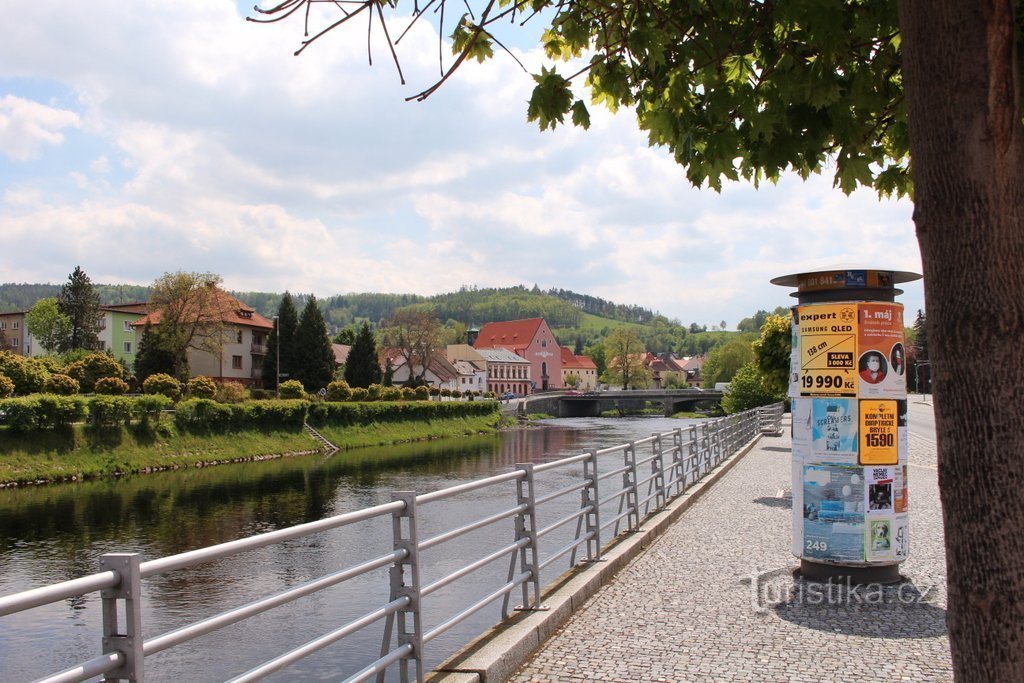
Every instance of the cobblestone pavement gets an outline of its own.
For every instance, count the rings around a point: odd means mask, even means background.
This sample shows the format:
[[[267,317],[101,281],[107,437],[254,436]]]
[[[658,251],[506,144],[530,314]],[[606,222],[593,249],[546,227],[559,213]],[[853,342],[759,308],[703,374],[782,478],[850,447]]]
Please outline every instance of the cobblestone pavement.
[[[838,584],[825,591],[791,576],[799,561],[791,555],[790,444],[788,431],[783,437],[766,437],[671,528],[580,609],[511,680],[519,683],[559,681],[847,681],[952,681],[952,670],[945,628],[945,564],[933,442],[910,438],[911,557],[900,566],[905,583],[854,589]]]

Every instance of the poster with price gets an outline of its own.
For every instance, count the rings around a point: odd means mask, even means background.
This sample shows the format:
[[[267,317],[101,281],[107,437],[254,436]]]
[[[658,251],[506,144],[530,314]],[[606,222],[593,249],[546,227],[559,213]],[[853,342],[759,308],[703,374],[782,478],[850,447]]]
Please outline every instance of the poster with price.
[[[835,561],[860,562],[864,560],[865,513],[864,508],[865,487],[862,467],[813,465],[803,467],[802,513],[803,517],[801,554],[805,558]]]
[[[906,363],[904,343],[903,308],[901,304],[889,303],[858,303],[857,342],[858,355],[857,370],[859,378],[859,394],[860,398],[881,397],[903,398],[906,393]]]
[[[797,322],[799,334],[798,388],[799,396],[818,397],[857,397],[856,357],[857,353],[857,303],[801,305],[797,309]]]
[[[863,465],[894,465],[898,464],[899,446],[899,430],[898,401],[894,400],[868,399],[859,401],[860,423],[859,463]]]

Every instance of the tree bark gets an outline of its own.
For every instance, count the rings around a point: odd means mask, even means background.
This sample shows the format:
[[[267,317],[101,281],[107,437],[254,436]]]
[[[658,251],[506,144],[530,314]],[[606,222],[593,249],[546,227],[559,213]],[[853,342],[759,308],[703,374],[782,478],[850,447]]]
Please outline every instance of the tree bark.
[[[1013,0],[899,0],[903,63],[915,197],[914,219],[923,259],[939,453],[939,477],[946,539],[948,598],[947,624],[957,681],[1024,681],[1024,353],[1024,137]]]

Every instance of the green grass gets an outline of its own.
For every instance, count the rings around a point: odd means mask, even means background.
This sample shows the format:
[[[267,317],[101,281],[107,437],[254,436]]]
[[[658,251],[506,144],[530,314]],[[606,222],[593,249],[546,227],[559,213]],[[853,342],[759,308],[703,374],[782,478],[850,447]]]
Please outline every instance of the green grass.
[[[709,414],[697,412],[682,411],[675,413],[670,417],[679,419],[696,418],[707,418]]]
[[[341,449],[369,446],[394,444],[420,440],[446,438],[496,432],[499,415],[493,415],[430,421],[407,421],[380,423],[359,426],[339,427],[325,426],[316,430]]]
[[[172,422],[166,421],[153,428],[121,427],[98,430],[81,425],[60,429],[18,434],[0,426],[0,483],[21,483],[78,479],[234,462],[317,451],[323,446],[304,431],[243,431],[226,434],[182,434],[177,431]],[[425,422],[415,421],[374,424],[356,427],[325,427],[317,430],[333,443],[344,449],[496,432],[498,414],[487,416]]]

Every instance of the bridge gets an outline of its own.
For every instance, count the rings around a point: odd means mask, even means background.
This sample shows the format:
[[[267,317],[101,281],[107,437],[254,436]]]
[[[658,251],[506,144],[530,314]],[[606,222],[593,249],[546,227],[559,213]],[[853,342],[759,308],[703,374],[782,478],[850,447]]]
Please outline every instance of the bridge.
[[[681,411],[693,411],[699,408],[712,408],[720,402],[723,395],[722,391],[693,388],[664,390],[648,389],[574,393],[545,393],[532,395],[521,400],[518,409],[521,414],[544,413],[558,417],[597,417],[606,411],[615,410],[632,411],[645,409],[650,402],[663,405],[665,417]]]

